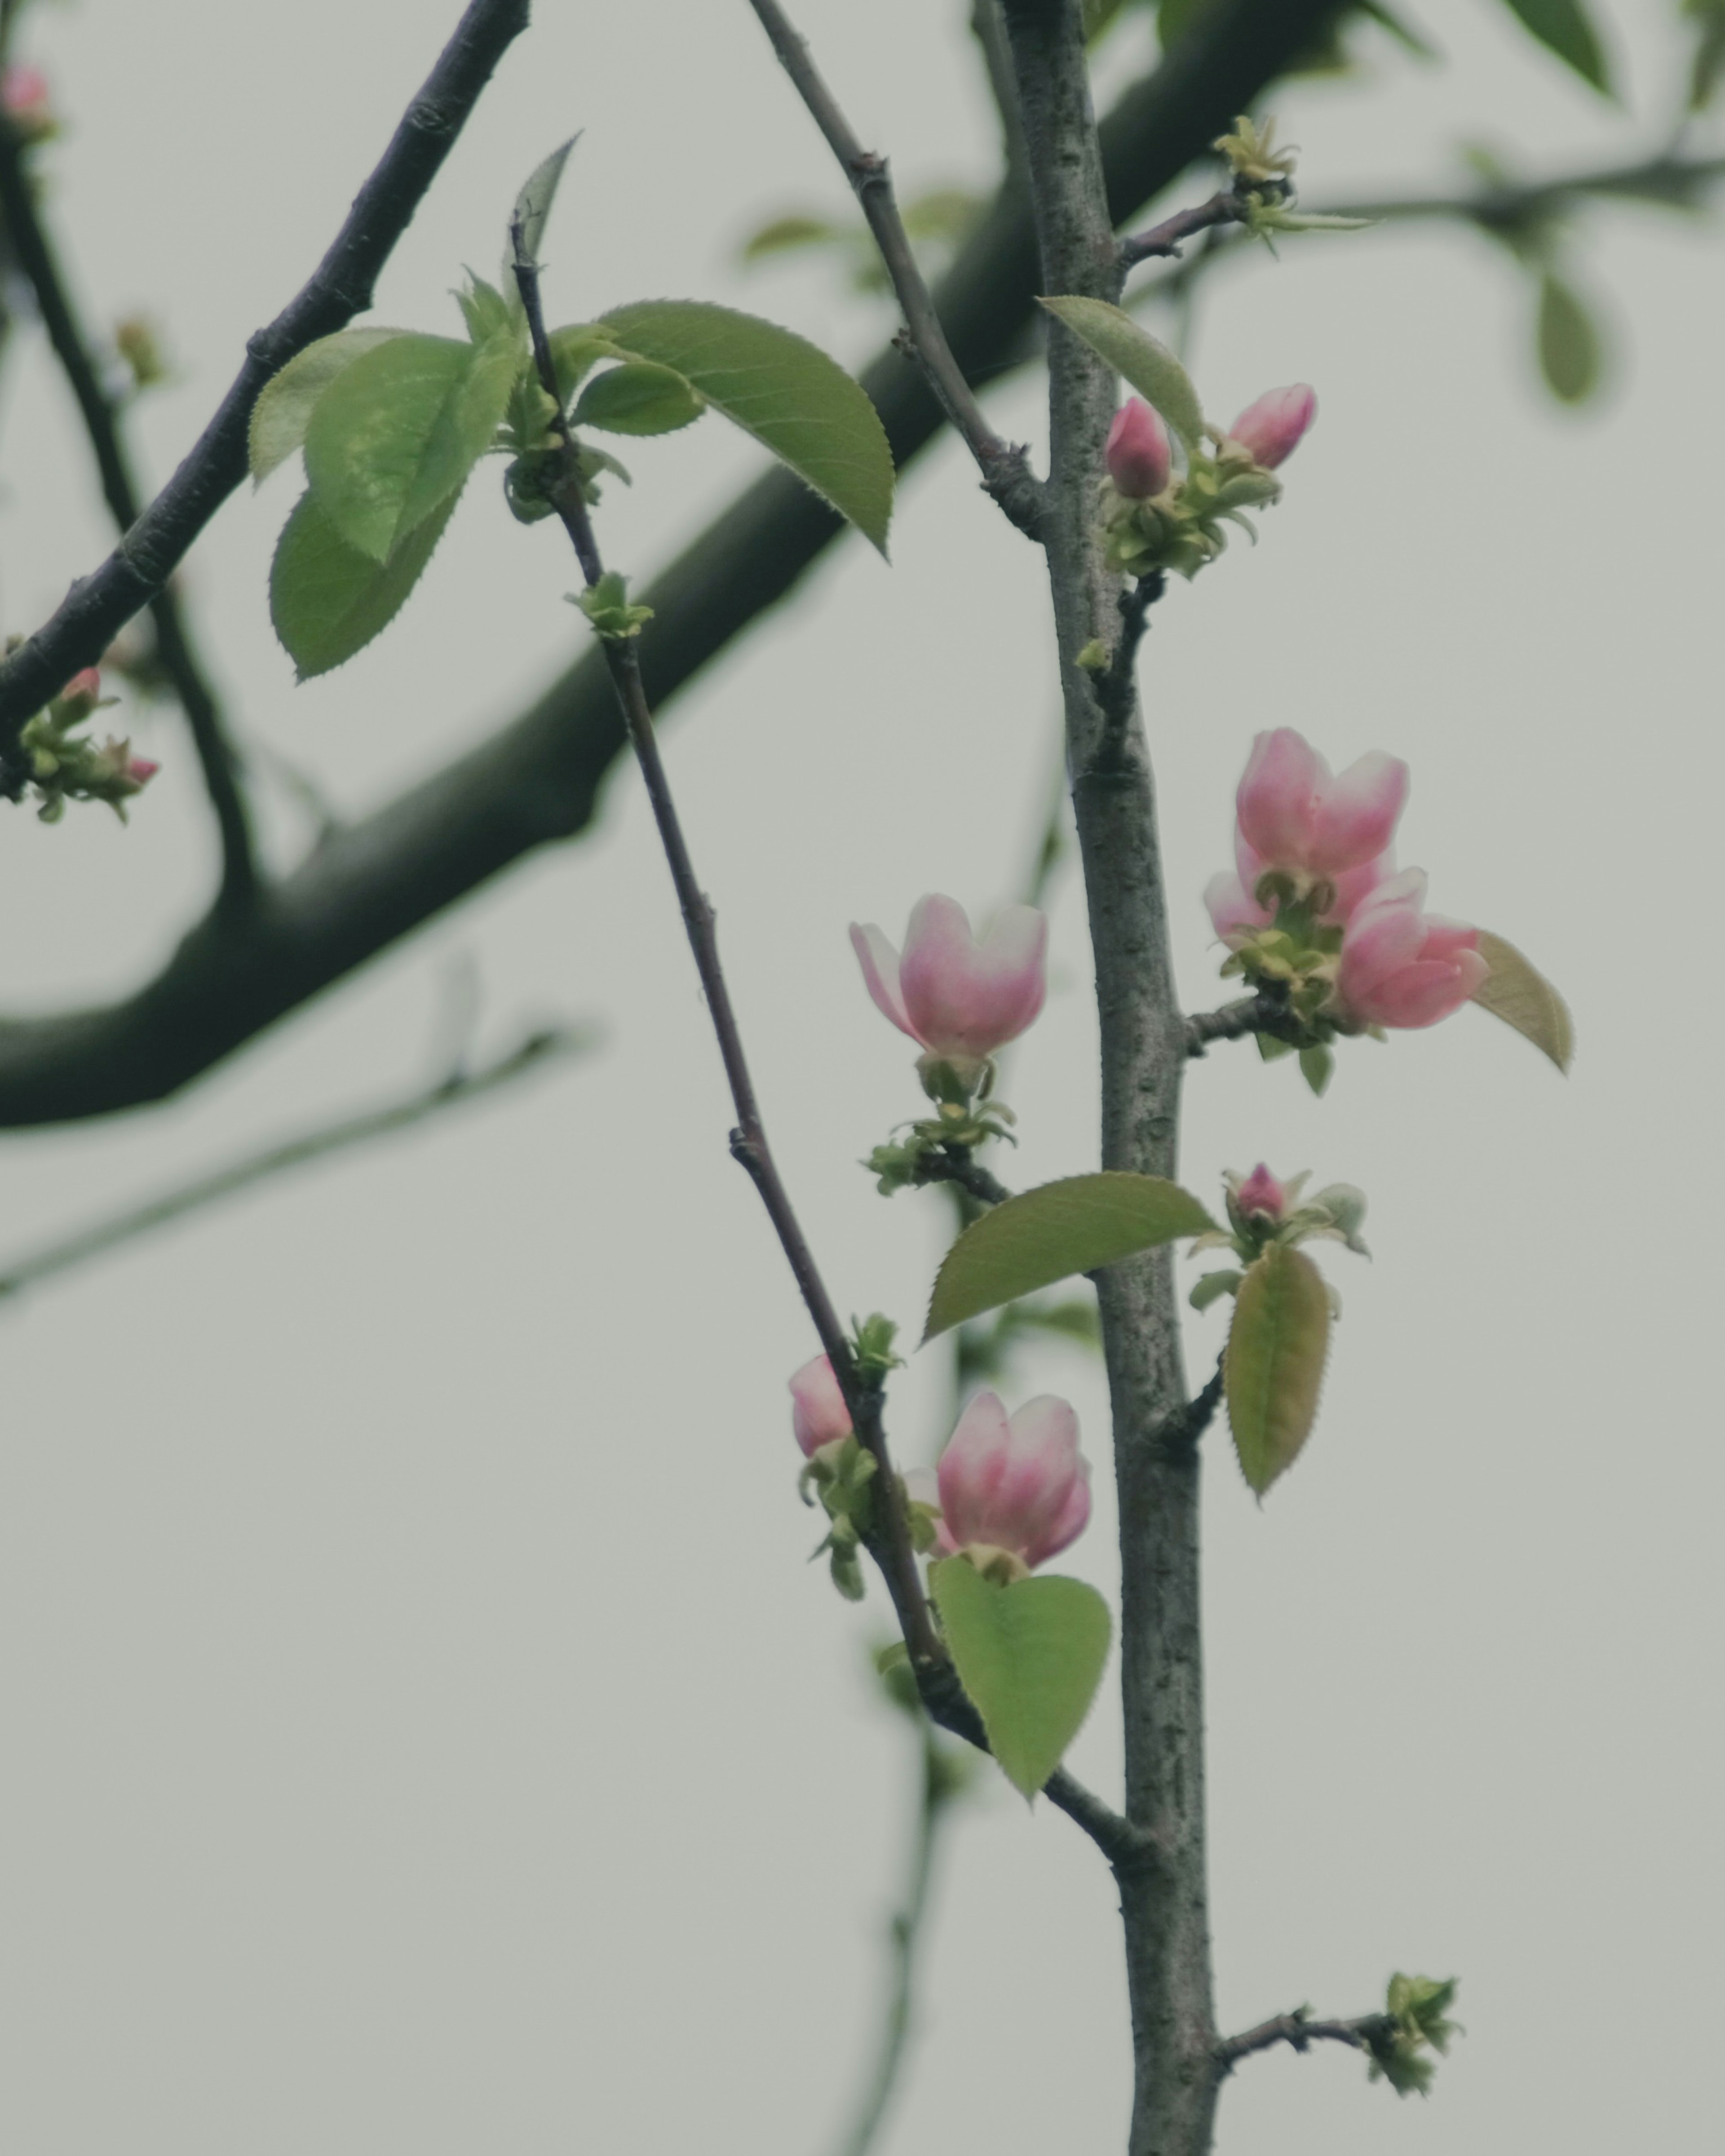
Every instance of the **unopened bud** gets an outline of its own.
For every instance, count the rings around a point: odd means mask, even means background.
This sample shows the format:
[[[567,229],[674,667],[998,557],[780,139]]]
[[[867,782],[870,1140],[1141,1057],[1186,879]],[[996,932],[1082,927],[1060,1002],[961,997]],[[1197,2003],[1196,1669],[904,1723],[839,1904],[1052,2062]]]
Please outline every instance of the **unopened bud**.
[[[1108,474],[1119,494],[1129,499],[1149,499],[1165,491],[1172,473],[1172,453],[1167,432],[1158,415],[1144,399],[1134,397],[1116,413],[1109,434],[1105,454]]]
[[[1307,385],[1299,384],[1266,392],[1240,413],[1229,431],[1228,439],[1245,449],[1260,469],[1273,471],[1288,458],[1314,421],[1316,412],[1316,393]]]

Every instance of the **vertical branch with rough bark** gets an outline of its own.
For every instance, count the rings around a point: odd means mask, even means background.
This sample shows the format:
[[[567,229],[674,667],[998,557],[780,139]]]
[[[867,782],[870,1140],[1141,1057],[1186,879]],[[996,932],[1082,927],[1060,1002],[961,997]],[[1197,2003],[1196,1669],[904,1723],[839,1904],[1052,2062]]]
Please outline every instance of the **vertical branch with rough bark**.
[[[1107,1269],[1099,1288],[1113,1417],[1122,1556],[1122,1667],[1128,1820],[1150,1839],[1153,1854],[1119,1870],[1135,2056],[1132,2156],[1198,2156],[1209,2146],[1216,2086],[1206,1886],[1199,1552],[1199,1466],[1194,1439],[1173,1436],[1186,1394],[1169,1255],[1163,1250]],[[1057,322],[1050,324],[1050,466],[1045,531],[1058,639],[1070,767],[1094,952],[1101,1029],[1103,1166],[1170,1177],[1175,1171],[1183,1036],[1173,981],[1151,767],[1142,719],[1127,684],[1106,701],[1078,654],[1096,639],[1111,652],[1122,634],[1118,585],[1101,563],[1096,494],[1116,391],[1111,371]],[[1091,104],[1080,0],[1004,0],[1045,293],[1117,300],[1121,282]]]

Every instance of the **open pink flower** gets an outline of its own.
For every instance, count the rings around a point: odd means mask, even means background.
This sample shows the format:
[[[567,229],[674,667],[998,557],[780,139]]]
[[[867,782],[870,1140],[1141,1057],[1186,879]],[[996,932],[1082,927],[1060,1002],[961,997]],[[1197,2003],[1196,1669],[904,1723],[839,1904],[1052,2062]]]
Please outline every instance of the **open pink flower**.
[[[1346,1015],[1358,1023],[1406,1029],[1426,1027],[1450,1014],[1471,998],[1491,970],[1478,950],[1478,930],[1421,911],[1428,880],[1422,870],[1411,870],[1384,883],[1358,908],[1346,927],[1339,965],[1337,994]]]
[[[1159,416],[1144,399],[1134,396],[1114,414],[1106,443],[1105,459],[1108,474],[1120,495],[1132,499],[1147,499],[1163,492],[1168,484],[1172,470],[1172,454],[1168,434]]]
[[[821,1446],[841,1440],[852,1433],[851,1414],[829,1358],[824,1353],[805,1363],[788,1382],[793,1399],[793,1433],[803,1455],[812,1456]]]
[[[1316,416],[1316,395],[1309,385],[1299,384],[1266,392],[1240,413],[1228,432],[1228,438],[1246,449],[1258,466],[1274,470],[1286,460],[1309,429]]]
[[[983,1391],[968,1402],[939,1460],[937,1476],[940,1504],[939,1548],[947,1556],[975,1544],[1007,1552],[1027,1567],[1034,1567],[1066,1548],[1083,1529],[1091,1516],[1090,1466],[1080,1452],[1077,1419],[1069,1403],[1052,1396],[1034,1397],[1009,1417],[1002,1400],[993,1391]]]
[[[1046,918],[1039,910],[1024,906],[1009,906],[996,917],[979,945],[973,937],[965,911],[949,897],[929,894],[918,901],[911,916],[901,957],[876,926],[852,924],[850,932],[870,996],[885,1016],[932,1055],[962,1065],[979,1064],[1027,1029],[1041,1010],[1045,995]]]
[[[1409,773],[1402,761],[1376,751],[1362,757],[1340,774],[1332,774],[1327,762],[1296,730],[1285,727],[1257,735],[1235,797],[1239,836],[1264,868],[1301,870],[1330,879],[1373,863],[1387,850],[1405,801]]]

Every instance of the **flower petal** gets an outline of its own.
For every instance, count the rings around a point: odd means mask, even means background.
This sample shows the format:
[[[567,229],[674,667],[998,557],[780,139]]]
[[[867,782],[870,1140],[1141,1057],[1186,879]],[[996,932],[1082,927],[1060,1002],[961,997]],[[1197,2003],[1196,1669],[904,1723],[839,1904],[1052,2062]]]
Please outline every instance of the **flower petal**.
[[[900,1029],[914,1039],[920,1039],[908,1017],[900,987],[900,955],[877,926],[851,923],[849,932],[870,993],[877,1008]]]

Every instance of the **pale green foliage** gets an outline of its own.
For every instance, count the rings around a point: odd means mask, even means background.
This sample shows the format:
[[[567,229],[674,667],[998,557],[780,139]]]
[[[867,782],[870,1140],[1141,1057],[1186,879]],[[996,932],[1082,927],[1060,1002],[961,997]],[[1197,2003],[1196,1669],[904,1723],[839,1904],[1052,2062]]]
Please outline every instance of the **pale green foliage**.
[[[1369,2034],[1370,2079],[1385,2078],[1399,2095],[1429,2092],[1434,2069],[1428,2051],[1445,2056],[1458,2026],[1448,2016],[1457,1988],[1457,1979],[1439,1980],[1398,1974],[1391,1978],[1388,1989],[1384,2023]]]
[[[924,1337],[925,1342],[969,1318],[1076,1273],[1085,1273],[1183,1236],[1214,1229],[1215,1223],[1196,1199],[1170,1180],[1121,1171],[1106,1171],[1056,1181],[1004,1201],[973,1224],[952,1245],[936,1277]]]
[[[1570,1013],[1556,989],[1514,946],[1489,932],[1480,931],[1477,947],[1491,970],[1471,1000],[1516,1029],[1544,1053],[1561,1071],[1568,1072],[1574,1054],[1574,1029]]]
[[[320,398],[343,370],[380,345],[408,333],[388,327],[348,329],[320,340],[304,349],[266,384],[254,407],[248,431],[250,467],[254,483],[259,483],[303,446],[312,412]]]
[[[949,1650],[964,1688],[980,1715],[993,1754],[1008,1778],[1028,1798],[1034,1798],[1054,1771],[1089,1712],[1106,1661],[1111,1635],[1111,1616],[1105,1599],[1086,1583],[1059,1576],[1021,1578],[1004,1584],[984,1578],[962,1556],[938,1561],[930,1568],[930,1587]]]
[[[595,326],[610,333],[620,354],[673,369],[704,399],[763,444],[884,552],[895,480],[891,449],[875,408],[860,387],[819,349],[788,330],[752,316],[705,302],[657,300],[614,310]]]
[[[1112,367],[1160,415],[1190,450],[1198,446],[1205,429],[1196,389],[1173,353],[1122,311],[1103,301],[1083,297],[1044,298],[1040,303]]]
[[[701,417],[704,402],[681,373],[655,362],[636,360],[606,369],[589,381],[571,418],[572,424],[634,435],[655,435],[677,430]]]
[[[1224,1390],[1232,1434],[1242,1471],[1249,1485],[1260,1497],[1297,1456],[1314,1422],[1326,1357],[1331,1316],[1328,1296],[1322,1276],[1304,1254],[1286,1244],[1271,1244],[1248,1269],[1238,1289],[1224,1358]]]
[[[388,563],[380,563],[348,544],[333,527],[314,493],[306,492],[288,521],[275,550],[270,579],[271,615],[278,634],[303,681],[338,666],[372,639],[393,619],[429,560],[459,496],[452,494],[431,516],[422,521]]]
[[[541,162],[519,192],[511,218],[511,244],[517,239],[527,262],[537,262],[548,218],[570,154],[579,136],[572,137]]]

